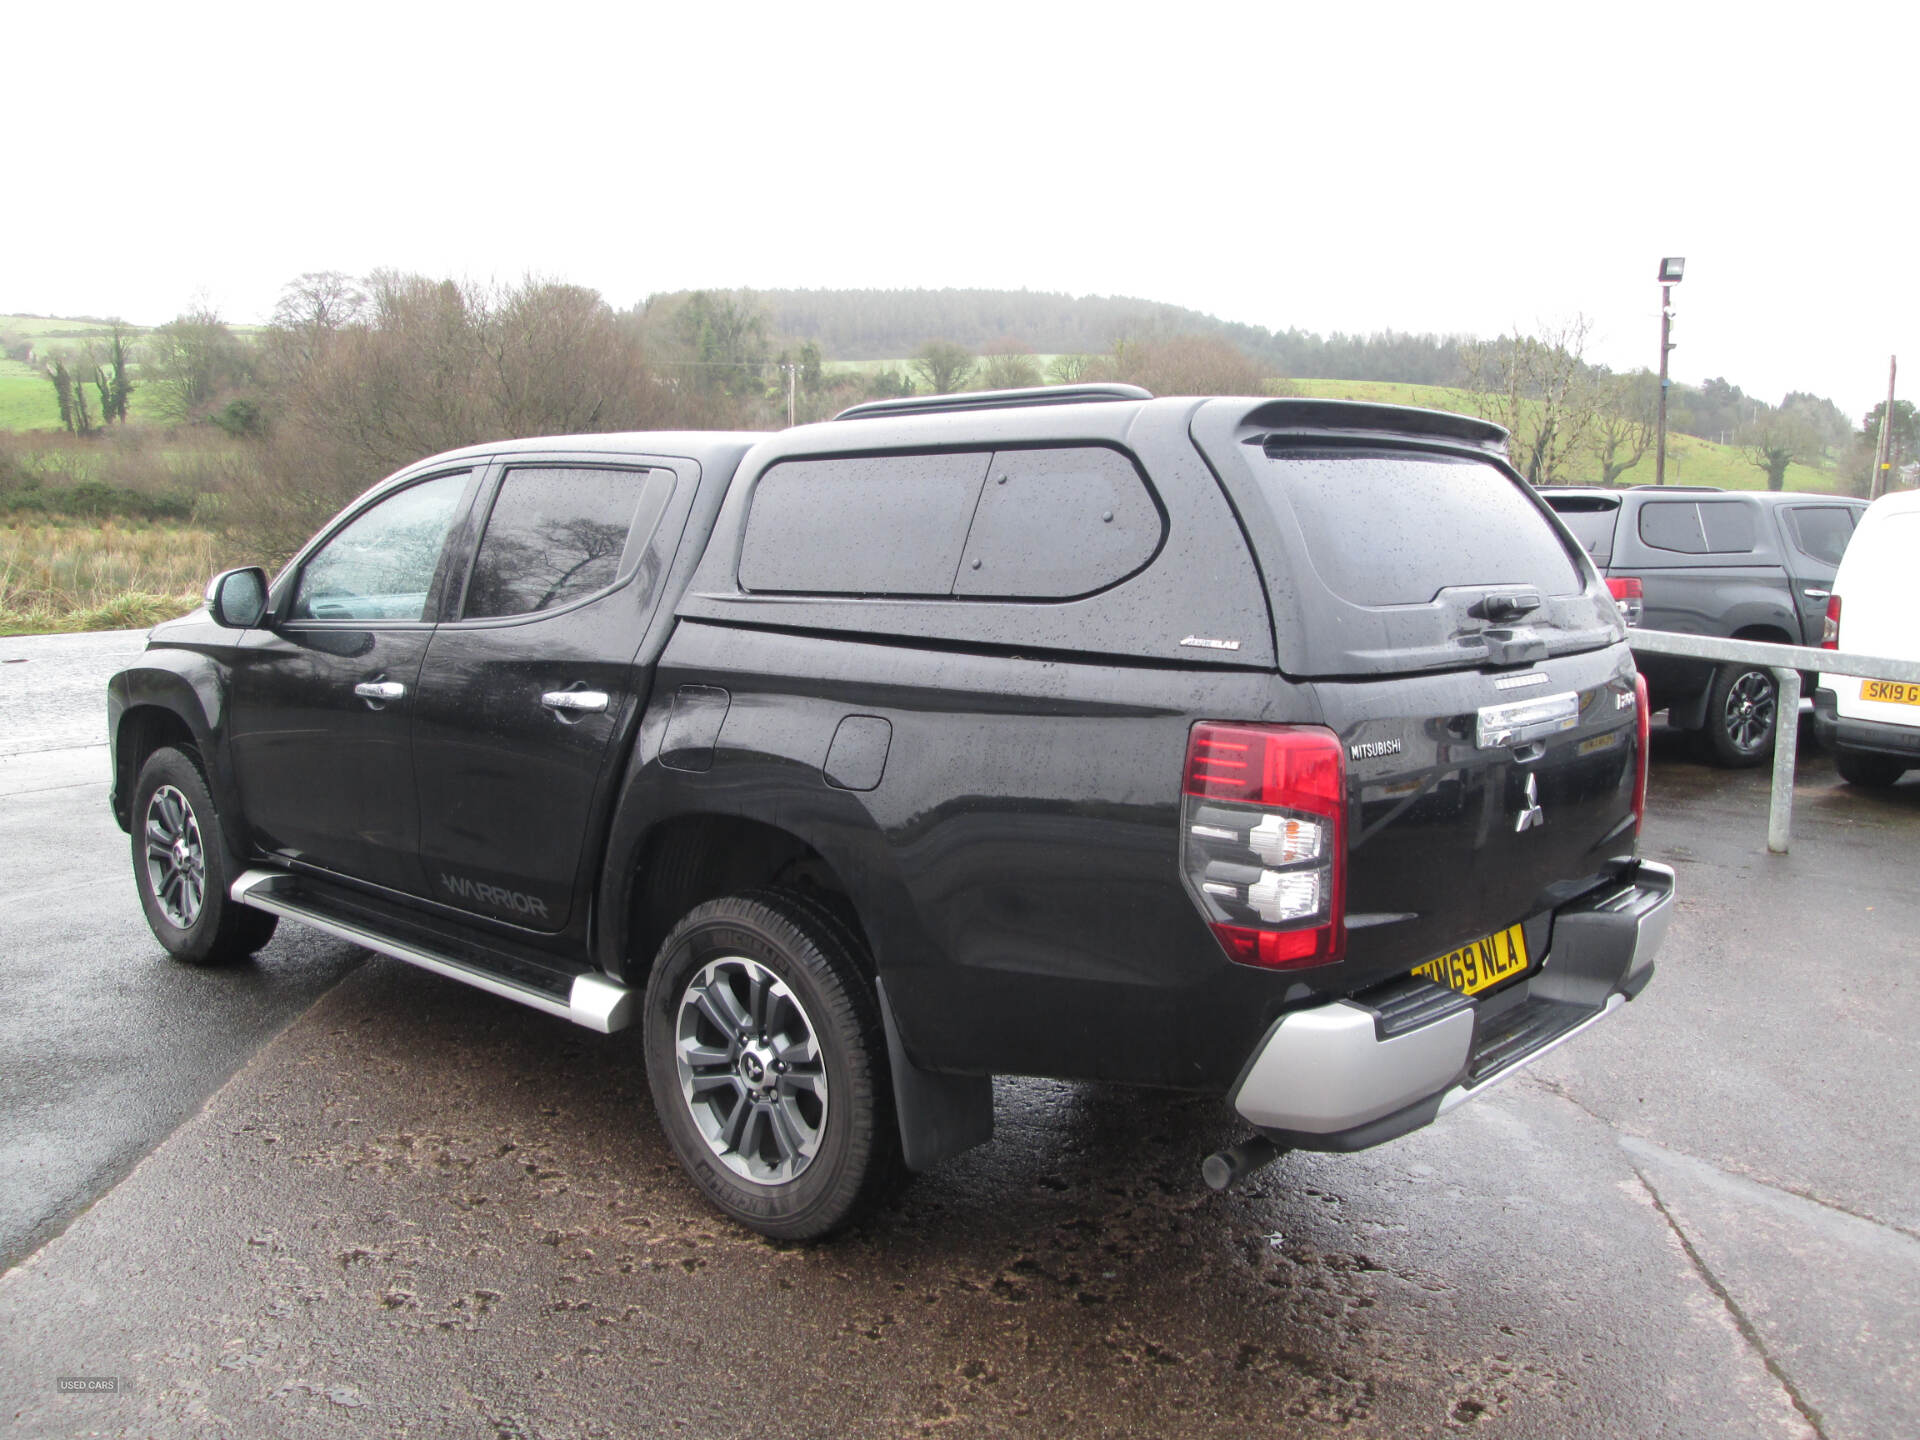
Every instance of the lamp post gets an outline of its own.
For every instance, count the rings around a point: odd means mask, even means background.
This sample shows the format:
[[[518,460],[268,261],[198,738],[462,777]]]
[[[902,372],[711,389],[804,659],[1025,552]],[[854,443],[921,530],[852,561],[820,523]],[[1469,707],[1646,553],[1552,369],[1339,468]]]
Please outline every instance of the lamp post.
[[[1667,398],[1669,384],[1669,353],[1674,346],[1670,339],[1671,315],[1671,288],[1682,280],[1685,263],[1684,257],[1665,257],[1661,259],[1658,277],[1662,288],[1662,303],[1656,460],[1656,485],[1664,486],[1666,461]]]

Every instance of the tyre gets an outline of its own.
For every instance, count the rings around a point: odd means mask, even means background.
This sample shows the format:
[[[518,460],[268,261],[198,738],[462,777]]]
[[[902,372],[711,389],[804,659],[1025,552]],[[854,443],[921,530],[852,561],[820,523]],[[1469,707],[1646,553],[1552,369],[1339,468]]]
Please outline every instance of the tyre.
[[[199,966],[229,963],[247,958],[266,944],[274,932],[276,917],[234,903],[227,892],[239,869],[194,751],[163,747],[150,756],[140,771],[133,796],[131,850],[137,890],[150,927],[162,946],[176,959]]]
[[[1856,786],[1872,789],[1887,789],[1897,783],[1908,767],[1895,758],[1842,749],[1836,752],[1835,760],[1836,768],[1844,781]]]
[[[1709,693],[1703,742],[1709,758],[1723,767],[1740,768],[1758,765],[1771,754],[1778,718],[1778,684],[1768,668],[1736,665],[1719,667]]]
[[[779,1240],[812,1240],[834,1231],[886,1188],[899,1171],[899,1144],[884,1035],[860,941],[828,909],[798,892],[769,889],[707,902],[693,909],[664,941],[645,995],[644,1040],[650,1091],[667,1138],[693,1181],[713,1204],[749,1228]]]

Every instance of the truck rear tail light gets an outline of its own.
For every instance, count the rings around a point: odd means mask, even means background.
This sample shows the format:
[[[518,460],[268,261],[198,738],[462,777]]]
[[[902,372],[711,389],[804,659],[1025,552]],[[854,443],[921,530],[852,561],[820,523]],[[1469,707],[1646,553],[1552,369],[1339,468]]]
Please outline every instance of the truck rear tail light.
[[[1827,601],[1820,644],[1820,648],[1838,651],[1840,647],[1840,635],[1842,604],[1842,597],[1837,594],[1831,594]]]
[[[1648,688],[1644,676],[1636,674],[1635,678],[1637,758],[1632,803],[1636,834],[1642,828],[1645,813],[1649,771],[1650,721]]]
[[[1344,952],[1345,786],[1344,758],[1337,736],[1326,728],[1201,722],[1191,730],[1183,782],[1181,864],[1192,895],[1229,958],[1239,963],[1272,968],[1302,968],[1336,962]]]
[[[1644,589],[1642,580],[1636,577],[1610,577],[1605,581],[1609,590],[1629,626],[1639,626],[1644,614]]]

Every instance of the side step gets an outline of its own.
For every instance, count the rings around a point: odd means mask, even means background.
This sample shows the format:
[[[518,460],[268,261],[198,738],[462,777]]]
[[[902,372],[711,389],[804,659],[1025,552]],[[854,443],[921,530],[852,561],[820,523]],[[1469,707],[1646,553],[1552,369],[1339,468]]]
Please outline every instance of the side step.
[[[569,991],[564,995],[505,978],[458,959],[377,932],[357,920],[330,912],[302,891],[296,878],[283,872],[255,869],[240,874],[230,889],[233,901],[308,925],[384,955],[607,1034],[624,1028],[632,1019],[636,994],[629,988],[601,975],[573,975]]]

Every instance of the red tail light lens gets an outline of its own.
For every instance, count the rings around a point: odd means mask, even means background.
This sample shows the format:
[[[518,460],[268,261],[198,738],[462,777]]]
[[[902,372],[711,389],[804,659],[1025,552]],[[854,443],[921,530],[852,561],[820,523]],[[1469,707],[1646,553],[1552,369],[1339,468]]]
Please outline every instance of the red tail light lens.
[[[1840,634],[1842,607],[1842,598],[1837,594],[1833,594],[1828,597],[1823,626],[1820,648],[1838,651],[1840,647]]]
[[[1629,626],[1640,625],[1644,612],[1644,588],[1642,580],[1636,577],[1610,577],[1605,581],[1609,590]]]
[[[1228,956],[1236,962],[1270,968],[1302,968],[1336,962],[1344,951],[1345,790],[1344,755],[1333,731],[1319,727],[1230,725],[1202,721],[1191,730],[1183,783],[1181,861],[1189,890]]]
[[[1635,675],[1637,759],[1632,801],[1636,834],[1643,825],[1647,798],[1651,720],[1647,685],[1643,676]]]

